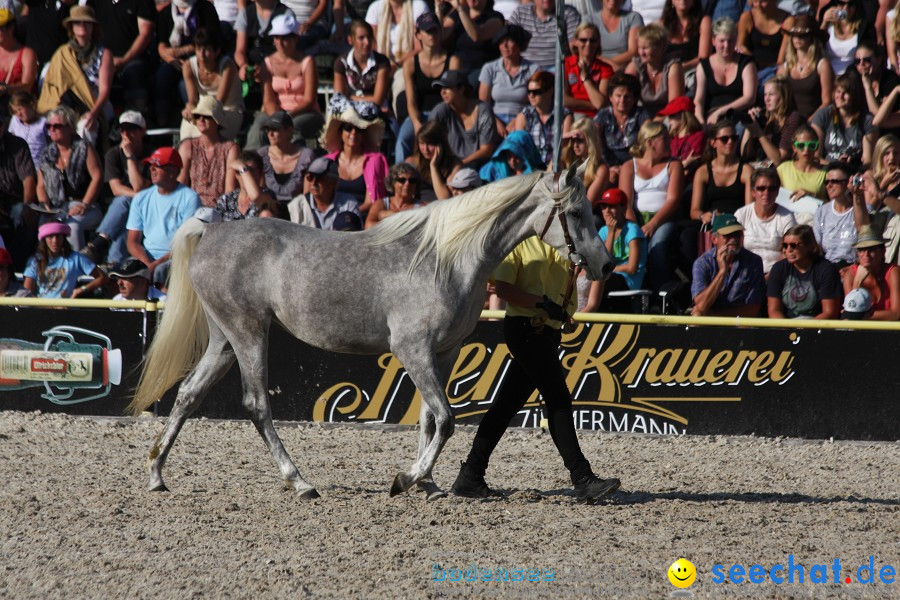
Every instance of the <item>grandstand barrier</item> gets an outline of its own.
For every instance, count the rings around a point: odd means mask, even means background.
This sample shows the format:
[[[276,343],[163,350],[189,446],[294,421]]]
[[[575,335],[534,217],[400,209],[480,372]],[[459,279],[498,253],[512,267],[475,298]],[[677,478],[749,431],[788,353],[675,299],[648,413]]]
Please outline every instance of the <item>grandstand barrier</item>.
[[[900,405],[896,399],[900,373],[894,363],[900,349],[900,323],[813,321],[591,314],[578,316],[575,331],[564,335],[560,351],[574,401],[573,419],[579,429],[660,434],[747,434],[825,439],[898,440]],[[154,303],[0,298],[0,409],[121,416],[130,398],[147,340],[151,338],[158,313]],[[391,354],[363,356],[330,353],[306,345],[278,327],[272,327],[269,362],[269,391],[274,418],[281,420],[331,422],[416,424],[421,398],[398,360]],[[477,424],[503,381],[509,359],[499,321],[482,320],[462,348],[447,389],[457,423]],[[242,419],[239,372],[235,366],[208,397],[197,414],[208,418]],[[538,427],[542,416],[539,398],[534,394],[513,421],[513,426]],[[170,391],[155,408],[159,415],[169,414],[175,390]],[[114,384],[117,354],[121,353],[121,375]],[[502,313],[484,312],[483,317],[497,319]]]

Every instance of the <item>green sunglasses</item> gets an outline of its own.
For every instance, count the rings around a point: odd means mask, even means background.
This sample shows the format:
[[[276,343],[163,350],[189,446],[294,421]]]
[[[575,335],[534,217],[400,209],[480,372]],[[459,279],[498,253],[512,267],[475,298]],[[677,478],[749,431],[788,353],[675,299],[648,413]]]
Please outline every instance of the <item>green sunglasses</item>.
[[[795,149],[802,151],[808,149],[813,151],[817,151],[819,147],[819,141],[796,141],[792,143]]]

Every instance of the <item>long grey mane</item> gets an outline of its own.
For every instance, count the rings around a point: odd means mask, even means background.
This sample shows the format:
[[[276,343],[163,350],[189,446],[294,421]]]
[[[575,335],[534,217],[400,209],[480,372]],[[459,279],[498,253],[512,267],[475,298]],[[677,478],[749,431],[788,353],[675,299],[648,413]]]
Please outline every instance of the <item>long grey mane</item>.
[[[383,221],[374,229],[368,241],[373,245],[385,245],[417,232],[421,240],[407,272],[411,274],[429,252],[434,252],[436,259],[436,279],[441,283],[446,282],[450,272],[467,264],[476,264],[484,260],[485,244],[496,222],[506,209],[532,193],[536,185],[540,186],[540,190],[548,199],[561,202],[563,212],[570,210],[580,196],[576,191],[585,189],[580,181],[573,177],[564,190],[556,192],[550,189],[546,179],[540,180],[546,173],[537,172],[526,175],[507,178],[479,188],[450,200],[436,201],[423,209],[406,211]]]

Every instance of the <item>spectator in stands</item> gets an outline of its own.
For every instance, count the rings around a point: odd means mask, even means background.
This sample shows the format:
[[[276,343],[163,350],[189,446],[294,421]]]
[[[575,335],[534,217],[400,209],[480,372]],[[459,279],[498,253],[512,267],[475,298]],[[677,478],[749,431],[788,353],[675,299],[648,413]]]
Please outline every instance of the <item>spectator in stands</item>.
[[[239,158],[229,163],[228,170],[235,172],[238,187],[234,190],[219,197],[215,209],[225,222],[258,217],[264,211],[277,212],[276,200],[272,192],[265,187],[265,180],[262,159],[258,153],[249,151],[243,151]]]
[[[743,228],[733,215],[717,215],[713,221],[713,237],[715,246],[699,257],[694,263],[691,289],[694,305],[691,314],[695,316],[732,316],[757,317],[766,295],[765,279],[760,257],[743,247]]]
[[[385,55],[374,50],[374,31],[371,25],[363,20],[355,20],[350,23],[348,39],[351,49],[346,55],[341,55],[335,60],[333,70],[333,87],[335,92],[357,99],[371,102],[379,106],[384,111],[389,109],[389,96],[391,76],[390,62]]]
[[[116,80],[121,84],[124,91],[125,106],[145,114],[149,114],[149,86],[151,81],[152,65],[155,57],[151,58],[151,44],[155,31],[155,26],[158,16],[152,0],[93,0],[99,27],[104,33],[103,43],[114,55],[113,61]],[[70,19],[75,11],[74,6],[70,12]]]
[[[199,195],[204,206],[214,208],[217,200],[222,194],[231,192],[236,186],[235,173],[226,166],[236,159],[241,149],[232,141],[223,139],[220,132],[224,118],[222,107],[218,100],[211,96],[204,96],[193,111],[192,120],[200,133],[199,137],[183,140],[179,146],[181,161],[184,166],[178,178],[179,182],[193,189]]]
[[[149,268],[137,258],[127,258],[109,271],[109,278],[115,282],[120,292],[111,299],[115,301],[130,300],[165,300],[166,295],[151,284]]]
[[[885,261],[885,243],[881,233],[870,225],[865,225],[860,228],[857,242],[854,247],[857,251],[857,261],[843,272],[842,281],[845,295],[849,295],[855,289],[862,288],[868,292],[872,300],[872,312],[864,318],[873,320],[892,321],[900,320],[900,266]]]
[[[737,26],[737,51],[753,58],[758,70],[758,80],[760,86],[773,77],[778,67],[782,62],[788,40],[782,31],[782,26],[791,15],[780,8],[776,0],[758,0],[750,4],[750,10],[741,14]]]
[[[177,150],[171,147],[158,148],[149,158],[143,161],[150,165],[151,186],[137,193],[132,202],[127,223],[127,247],[130,255],[142,261],[147,265],[155,285],[164,290],[167,278],[172,238],[181,224],[202,206],[197,192],[177,181],[183,166],[182,160]]]
[[[19,91],[32,92],[37,78],[37,60],[34,50],[19,43],[16,37],[16,17],[11,5],[0,5],[0,102],[7,102],[11,93]]]
[[[886,263],[900,263],[900,206],[900,202],[897,198],[900,193],[898,166],[900,159],[900,142],[894,135],[890,134],[879,140],[876,146],[873,168],[864,174],[862,185],[851,188],[854,206],[854,219],[858,229],[863,225],[872,225],[875,230],[882,231],[886,246]]]
[[[271,28],[275,17],[282,15],[293,14],[288,7],[279,0],[256,0],[245,4],[244,8],[239,8],[234,27],[236,37],[234,59],[238,67],[241,81],[249,82],[258,81],[259,73],[255,68],[263,63],[263,59],[276,51],[271,33]],[[252,75],[247,74],[252,71]]]
[[[338,163],[327,157],[320,157],[313,161],[306,173],[306,177],[309,187],[309,191],[297,197],[289,203],[290,220],[303,225],[329,230],[335,229],[337,215],[350,213],[361,219],[358,200],[354,196],[337,190],[338,180]]]
[[[28,144],[32,158],[37,167],[40,155],[48,141],[46,126],[46,118],[36,111],[37,99],[29,92],[19,90],[10,94],[9,109],[12,114],[8,129],[10,133],[25,140]]]
[[[328,14],[329,4],[328,0],[284,0],[284,2],[293,13],[299,24],[299,31],[298,47],[305,52],[310,51],[319,41],[324,40],[330,35],[332,22]]]
[[[34,238],[37,221],[34,211],[23,211],[24,206],[35,205],[37,198],[36,194],[37,180],[35,165],[31,158],[28,145],[24,140],[7,132],[8,115],[6,106],[0,103],[0,236],[12,254],[17,267],[21,267],[34,248]]]
[[[668,135],[663,123],[648,121],[642,125],[637,142],[631,149],[632,160],[622,164],[619,179],[619,186],[629,199],[626,214],[629,220],[641,223],[643,232],[648,241],[647,286],[655,292],[674,277],[675,257],[677,253],[678,228],[675,221],[684,189],[683,168],[679,160],[671,158]]]
[[[235,48],[235,38],[234,25],[236,21],[239,9],[237,0],[213,0],[213,4],[216,9],[220,25],[220,32],[222,36],[224,46],[230,49]]]
[[[423,207],[425,203],[420,200],[418,195],[419,179],[418,173],[413,166],[407,163],[399,163],[391,167],[386,182],[387,188],[391,191],[389,197],[384,197],[374,204],[368,214],[365,224],[366,229],[373,227],[386,218],[401,211]]]
[[[504,15],[494,9],[494,0],[458,0],[454,2],[436,2],[435,7],[444,29],[444,40],[454,44],[454,55],[459,61],[459,69],[469,74],[469,81],[473,86],[481,80],[478,74],[484,65],[498,58],[498,36],[504,27]]]
[[[73,250],[66,239],[71,233],[69,226],[62,222],[52,221],[42,225],[39,229],[38,236],[39,241],[37,251],[29,261],[24,272],[24,287],[39,297],[54,298],[77,298],[91,293],[105,284],[106,276],[88,258]],[[94,279],[86,285],[77,286],[78,278],[84,275],[90,275]]]
[[[478,174],[474,169],[466,168],[462,168],[453,176],[447,184],[451,191],[452,196],[457,196],[479,188],[483,183]]]
[[[38,201],[47,209],[57,211],[60,219],[69,224],[71,236],[68,241],[73,249],[80,250],[85,244],[84,234],[86,230],[94,229],[100,222],[102,214],[96,203],[99,199],[102,185],[102,169],[96,150],[75,133],[75,113],[67,107],[61,106],[49,112],[47,118],[50,141],[41,154],[38,171],[37,190]]]
[[[603,139],[604,154],[605,162],[610,166],[611,174],[610,180],[614,186],[618,180],[618,167],[630,159],[629,148],[637,142],[638,132],[649,116],[643,108],[637,106],[641,86],[635,76],[617,73],[610,79],[609,87],[610,95],[610,105],[599,110],[594,120]]]
[[[695,102],[697,119],[704,123],[716,123],[729,110],[742,112],[750,108],[755,101],[757,90],[757,70],[752,58],[736,52],[736,27],[732,19],[722,18],[715,22],[712,29],[714,53],[706,59],[701,59],[700,66],[697,70]]]
[[[829,201],[819,207],[814,215],[812,226],[816,240],[825,258],[840,269],[844,269],[855,261],[856,257],[854,246],[857,240],[857,232],[853,209],[853,200],[849,191],[849,180],[854,171],[845,163],[835,162],[828,165],[825,183]]]
[[[416,51],[414,34],[416,20],[430,8],[423,0],[375,0],[367,9],[365,19],[374,29],[377,50],[387,56],[391,63],[392,81],[392,97],[396,100],[404,89],[403,65],[414,56]]]
[[[664,60],[668,33],[661,25],[654,23],[640,28],[638,35],[638,54],[627,67],[625,72],[637,77],[641,87],[640,96],[641,104],[652,118],[671,101],[685,94],[684,72],[679,60],[675,58]]]
[[[657,114],[657,118],[662,117],[667,127],[670,138],[670,151],[672,157],[680,159],[685,170],[686,178],[691,181],[698,166],[701,162],[706,148],[706,135],[704,129],[695,116],[695,106],[692,100],[687,96],[681,96],[671,101],[661,110]]]
[[[516,118],[512,129],[525,131],[529,133],[537,149],[542,163],[546,165],[552,163],[554,142],[554,103],[553,96],[555,75],[547,71],[538,71],[529,78],[527,90],[529,104]],[[563,118],[562,129],[563,134],[567,133],[571,127],[573,120],[572,111],[564,107],[562,111]]]
[[[775,77],[766,82],[763,87],[763,98],[764,110],[758,107],[751,108],[748,112],[751,119],[746,128],[742,141],[742,157],[751,162],[769,162],[776,167],[784,160],[792,155],[791,147],[793,134],[805,119],[796,109],[790,86],[785,78]]]
[[[371,102],[349,100],[341,94],[334,94],[329,101],[328,120],[320,141],[323,148],[329,153],[325,156],[338,163],[339,180],[336,191],[352,195],[360,204],[360,214],[365,214],[375,202],[384,197],[388,164],[385,157],[379,150],[384,130],[384,122],[380,117],[380,108]]]
[[[114,114],[109,98],[112,86],[116,58],[111,50],[100,44],[101,25],[95,17],[93,9],[87,6],[77,6],[71,8],[70,15],[64,22],[69,33],[70,43],[61,46],[53,56],[45,75],[38,103],[38,112],[46,113],[63,104],[76,112],[78,118],[78,133],[94,146]]]
[[[12,256],[6,248],[0,247],[0,297],[29,297],[33,296],[32,292],[16,281]]]
[[[303,191],[303,175],[315,156],[313,150],[293,140],[294,127],[292,117],[285,111],[278,111],[265,122],[263,128],[267,135],[269,144],[260,148],[258,152],[262,159],[265,186],[273,193],[279,202],[288,202]]]
[[[897,74],[900,74],[900,56],[898,42],[900,42],[900,19],[897,19],[898,9],[896,3],[894,7],[885,14],[885,43],[888,62],[890,70]]]
[[[455,157],[450,149],[445,132],[439,123],[430,120],[422,126],[417,135],[417,143],[412,155],[405,161],[417,168],[420,179],[420,198],[424,201],[429,202],[436,199],[447,199],[452,195],[447,183],[462,166],[461,162]]]
[[[895,134],[888,134],[879,138],[875,146],[872,164],[870,171],[871,179],[875,184],[878,190],[888,195],[896,197],[900,196],[900,141]]]
[[[402,68],[405,82],[405,90],[402,96],[405,100],[407,116],[402,122],[395,151],[395,162],[401,162],[412,153],[416,135],[435,107],[441,103],[440,92],[431,85],[446,72],[459,66],[459,62],[443,45],[439,20],[432,12],[425,12],[416,21],[415,39],[422,49],[410,60],[405,62]]]
[[[827,35],[827,41],[825,45],[825,54],[830,63],[834,73],[838,76],[842,75],[853,63],[854,52],[860,40],[862,17],[857,4],[855,0],[838,0],[827,3],[821,15],[821,28]]]
[[[486,182],[491,182],[511,176],[526,174],[531,172],[544,170],[546,165],[542,161],[538,150],[533,141],[532,137],[525,131],[514,131],[503,140],[489,162],[481,167],[479,174],[481,179]]]
[[[871,163],[872,152],[877,135],[877,129],[873,123],[873,118],[866,108],[864,91],[859,77],[854,71],[840,76],[835,80],[833,103],[826,107],[817,111],[810,121],[820,140],[818,156],[828,161],[838,160],[849,163],[858,169],[862,164],[865,169]]]
[[[286,110],[294,120],[295,142],[314,138],[321,130],[324,120],[319,108],[317,99],[318,77],[313,57],[305,54],[299,49],[298,22],[291,14],[273,16],[269,35],[274,39],[275,51],[264,59],[260,75],[263,92],[262,110],[257,113],[247,135],[246,150],[256,150],[266,142],[261,127],[269,117],[279,110]]]
[[[563,136],[563,145],[561,155],[562,168],[566,169],[576,162],[584,164],[583,181],[589,202],[594,205],[598,202],[602,194],[609,186],[609,169],[603,160],[602,144],[595,122],[582,118],[574,123],[568,133]]]
[[[622,70],[630,63],[637,52],[637,30],[646,23],[638,11],[622,11],[624,0],[603,0],[599,14],[592,11],[592,14],[582,15],[582,19],[592,21],[598,26],[601,41],[600,45],[602,58],[613,66],[616,71]]]
[[[181,73],[184,82],[187,101],[181,113],[180,139],[200,137],[200,132],[191,121],[192,115],[202,96],[212,96],[222,104],[223,110],[222,136],[228,140],[234,140],[240,130],[244,113],[244,105],[241,87],[236,64],[224,50],[222,43],[222,35],[218,29],[199,28],[194,36],[194,55],[183,61]]]
[[[564,102],[566,107],[574,111],[577,116],[593,117],[599,109],[608,104],[609,79],[614,73],[614,68],[600,57],[600,29],[596,24],[583,22],[576,28],[574,45],[577,52],[564,58]]]
[[[855,54],[854,64],[857,72],[861,77],[866,99],[866,105],[868,112],[875,116],[878,112],[882,102],[894,88],[900,85],[900,79],[893,71],[886,69],[883,48],[867,41],[863,41],[857,47]]]
[[[500,137],[496,129],[495,116],[489,103],[476,101],[464,74],[457,70],[449,70],[431,85],[440,89],[443,102],[437,105],[428,119],[440,123],[447,132],[449,144],[455,156],[465,165],[477,168],[491,157],[500,141]]]
[[[591,312],[602,310],[606,312],[629,312],[630,301],[619,301],[608,296],[610,292],[641,289],[645,275],[647,255],[647,242],[643,232],[638,224],[625,218],[628,199],[625,193],[615,187],[605,191],[597,204],[604,224],[599,231],[599,235],[615,264],[612,275],[605,281],[601,280],[591,282],[583,304],[578,311]],[[583,297],[584,277],[578,279],[579,288],[579,298]]]
[[[511,130],[516,117],[528,104],[527,88],[530,77],[538,71],[538,66],[521,56],[522,49],[527,49],[531,35],[519,26],[511,25],[500,30],[494,39],[500,50],[500,58],[484,65],[479,76],[479,101],[491,103],[497,120],[497,130],[501,137],[505,137],[506,133]]]
[[[794,201],[806,195],[822,199],[827,198],[825,187],[825,171],[821,168],[817,153],[819,146],[819,137],[814,129],[804,124],[797,128],[793,136],[793,160],[784,161],[776,168],[783,187],[792,191],[791,197]]]
[[[771,168],[762,168],[753,172],[750,180],[753,202],[740,208],[734,213],[737,220],[744,228],[743,241],[744,248],[757,255],[762,259],[764,273],[769,273],[773,264],[782,258],[782,250],[781,246],[785,233],[797,224],[794,215],[791,211],[775,202],[780,186],[780,182],[777,171]]]
[[[798,225],[787,231],[783,239],[782,248],[785,258],[775,263],[770,271],[767,284],[768,314],[769,318],[792,318],[835,319],[839,317],[841,300],[843,295],[840,275],[834,265],[824,257],[811,228],[807,225]]]
[[[668,33],[667,45],[661,63],[667,63],[674,59],[679,61],[684,73],[693,76],[701,59],[709,58],[712,48],[712,20],[709,14],[705,14],[700,0],[684,0],[676,3],[672,0],[667,0],[663,9],[660,23]]]
[[[23,12],[27,9],[27,15],[23,15],[21,22],[25,30],[24,45],[34,51],[39,69],[47,64],[56,50],[68,40],[67,32],[62,22],[69,16],[70,7],[79,4],[78,0],[61,0],[57,3],[44,0],[26,0],[22,2]]]
[[[533,35],[527,50],[523,52],[523,56],[543,69],[550,70],[555,70],[557,29],[557,21],[555,11],[556,6],[554,0],[535,0],[535,2],[520,5],[513,13],[508,20],[508,24],[520,26]],[[566,4],[564,8],[564,18],[566,26],[566,41],[572,40],[575,35],[575,31],[580,21],[580,15],[576,9]],[[568,54],[568,43],[562,51]]]
[[[157,24],[157,48],[160,60],[155,72],[154,83],[154,107],[157,123],[161,125],[170,125],[175,122],[176,107],[190,100],[186,90],[186,83],[183,77],[185,63],[191,58],[196,56],[195,36],[200,28],[219,33],[219,20],[217,12],[211,2],[192,0],[171,0],[170,4],[159,12]],[[208,74],[218,72],[215,57],[211,57]]]
[[[151,150],[145,143],[146,123],[142,115],[135,111],[127,111],[119,117],[118,129],[121,137],[120,144],[106,152],[104,174],[114,197],[97,229],[97,236],[81,251],[96,264],[107,262],[118,263],[125,259],[128,255],[126,244],[127,234],[126,225],[133,197],[139,192],[150,186],[150,170],[144,159],[151,154]]]
[[[813,18],[808,15],[799,15],[794,17],[791,25],[785,28],[789,38],[785,53],[785,61],[778,71],[778,75],[786,78],[790,87],[799,112],[807,120],[818,110],[828,105],[832,101],[834,73],[826,57],[819,35],[819,30]]]

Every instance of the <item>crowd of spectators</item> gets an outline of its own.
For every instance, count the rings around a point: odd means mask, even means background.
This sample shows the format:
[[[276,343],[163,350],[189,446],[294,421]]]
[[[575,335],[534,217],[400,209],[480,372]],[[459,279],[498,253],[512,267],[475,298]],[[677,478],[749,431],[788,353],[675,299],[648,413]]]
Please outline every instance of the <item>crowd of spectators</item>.
[[[616,275],[605,284],[577,283],[584,310],[628,310],[609,296],[640,290],[669,298],[675,310],[695,314],[827,318],[839,316],[845,295],[865,318],[900,318],[900,138],[900,20],[894,0],[566,0],[561,20],[566,30],[562,71],[555,72],[557,26],[554,0],[68,0],[0,0],[0,268],[25,274],[20,285],[8,273],[0,293],[71,297],[103,294],[111,277],[127,288],[135,277],[148,279],[153,295],[165,290],[170,239],[179,225],[193,214],[210,222],[272,217],[328,230],[369,229],[394,213],[452,198],[496,179],[552,168],[555,130],[554,86],[562,78],[562,165],[580,164],[600,235],[616,262]]]

